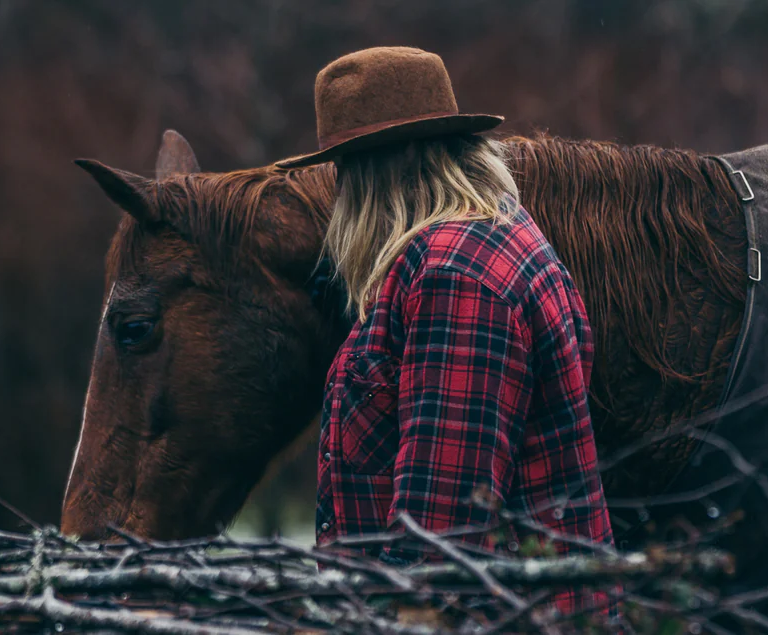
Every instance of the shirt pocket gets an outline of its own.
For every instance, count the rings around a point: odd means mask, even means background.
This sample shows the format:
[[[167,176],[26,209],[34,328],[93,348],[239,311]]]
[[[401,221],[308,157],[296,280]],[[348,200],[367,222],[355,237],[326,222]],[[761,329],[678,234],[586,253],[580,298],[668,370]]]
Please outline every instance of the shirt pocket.
[[[359,474],[377,475],[389,470],[394,463],[399,445],[398,410],[397,406],[398,394],[399,364],[389,355],[369,353],[351,354],[345,361],[343,367],[343,386],[340,397],[340,435],[343,460]]]

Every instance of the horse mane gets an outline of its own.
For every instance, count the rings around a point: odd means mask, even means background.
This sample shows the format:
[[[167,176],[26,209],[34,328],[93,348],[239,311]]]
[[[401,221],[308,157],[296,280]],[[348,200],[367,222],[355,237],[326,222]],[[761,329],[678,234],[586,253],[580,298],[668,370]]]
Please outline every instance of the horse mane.
[[[743,251],[747,248],[738,229],[744,218],[737,196],[718,162],[689,150],[665,149],[649,145],[625,146],[607,142],[573,141],[541,135],[531,139],[516,136],[506,140],[512,152],[511,166],[520,190],[522,205],[530,212],[571,273],[584,298],[595,335],[596,348],[603,359],[611,359],[612,343],[608,337],[618,329],[630,343],[635,354],[650,368],[668,378],[691,379],[691,373],[671,359],[670,350],[676,348],[670,338],[687,339],[671,323],[691,323],[688,305],[681,300],[691,288],[687,276],[710,289],[725,303],[743,308],[746,290],[746,276],[743,264],[719,248],[724,239]]]

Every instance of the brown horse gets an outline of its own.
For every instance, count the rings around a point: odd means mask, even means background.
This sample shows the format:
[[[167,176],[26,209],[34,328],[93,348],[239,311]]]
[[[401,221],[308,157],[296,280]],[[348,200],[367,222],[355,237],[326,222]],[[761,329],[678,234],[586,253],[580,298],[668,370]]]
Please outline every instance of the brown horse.
[[[170,132],[164,137],[155,181],[89,161],[80,163],[125,212],[107,257],[106,290],[80,439],[64,503],[62,530],[92,538],[106,537],[110,524],[156,539],[207,534],[231,520],[272,459],[306,429],[319,407],[326,370],[349,325],[337,309],[336,288],[329,287],[324,302],[312,301],[312,280],[334,196],[333,166],[287,172],[270,167],[223,174],[200,174],[193,152],[180,136]],[[602,457],[649,433],[717,406],[744,312],[746,283],[746,228],[739,200],[718,161],[688,151],[542,138],[510,138],[522,201],[573,274],[586,303],[596,337],[598,356],[592,390],[592,413]],[[682,435],[634,455],[603,476],[608,496],[645,496],[662,492],[691,454],[694,441]]]

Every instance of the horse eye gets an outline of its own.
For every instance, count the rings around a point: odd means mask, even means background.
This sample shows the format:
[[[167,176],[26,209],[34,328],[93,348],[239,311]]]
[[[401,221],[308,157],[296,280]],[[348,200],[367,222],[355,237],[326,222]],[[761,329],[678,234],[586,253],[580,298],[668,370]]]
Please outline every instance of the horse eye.
[[[127,321],[119,324],[116,328],[115,336],[118,343],[123,346],[135,346],[142,343],[153,333],[156,322],[149,320],[136,320],[132,321]]]

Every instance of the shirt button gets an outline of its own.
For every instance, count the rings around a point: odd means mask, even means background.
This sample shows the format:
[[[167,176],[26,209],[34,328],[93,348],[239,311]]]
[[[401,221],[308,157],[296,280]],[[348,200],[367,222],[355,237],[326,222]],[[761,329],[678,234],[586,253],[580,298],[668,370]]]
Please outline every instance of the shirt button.
[[[324,456],[324,460],[326,461],[330,461],[331,459],[331,454],[329,453],[325,453]]]
[[[321,531],[324,532],[328,531],[330,529],[330,525],[327,523],[323,523],[321,526]]]
[[[327,385],[327,389],[329,389],[333,388],[334,384],[333,382],[329,382]]]

